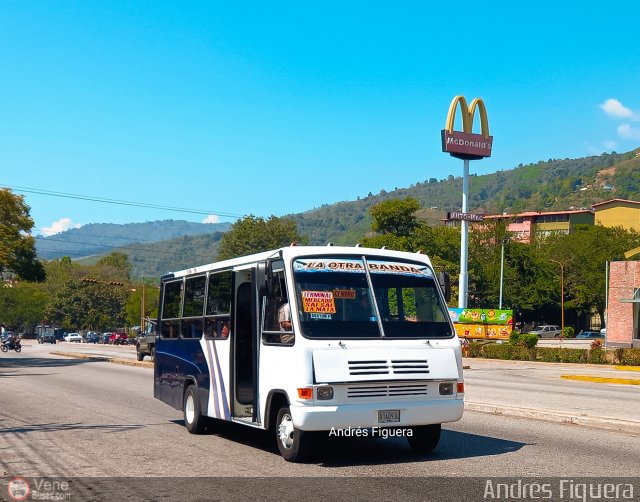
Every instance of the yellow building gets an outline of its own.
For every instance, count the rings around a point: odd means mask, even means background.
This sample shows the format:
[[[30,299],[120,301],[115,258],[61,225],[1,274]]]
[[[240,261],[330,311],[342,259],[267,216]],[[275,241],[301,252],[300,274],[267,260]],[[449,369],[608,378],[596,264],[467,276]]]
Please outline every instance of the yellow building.
[[[640,231],[640,202],[622,199],[614,199],[595,204],[592,206],[595,212],[595,223],[607,227],[615,227],[619,226],[628,229]]]

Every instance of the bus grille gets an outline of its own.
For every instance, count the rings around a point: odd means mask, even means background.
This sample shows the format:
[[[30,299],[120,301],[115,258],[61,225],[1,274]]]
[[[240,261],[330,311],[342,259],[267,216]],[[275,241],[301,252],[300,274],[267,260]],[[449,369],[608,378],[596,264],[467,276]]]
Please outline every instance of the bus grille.
[[[382,360],[348,361],[350,375],[378,375],[399,374],[413,374],[418,373],[425,374],[429,374],[429,365],[428,360],[424,359],[390,360]]]
[[[427,384],[393,384],[389,385],[355,386],[347,387],[347,398],[384,397],[413,396],[427,395],[428,388]]]

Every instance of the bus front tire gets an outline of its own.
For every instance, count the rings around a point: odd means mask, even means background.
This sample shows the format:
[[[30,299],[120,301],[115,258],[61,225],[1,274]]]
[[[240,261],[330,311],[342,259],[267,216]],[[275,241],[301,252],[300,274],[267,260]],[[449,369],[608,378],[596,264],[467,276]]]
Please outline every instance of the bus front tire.
[[[184,421],[186,427],[189,433],[194,434],[202,434],[206,427],[206,417],[201,416],[199,400],[197,394],[195,385],[190,385],[187,389],[185,393],[183,405]]]
[[[311,434],[299,429],[294,426],[291,413],[289,407],[283,407],[278,411],[275,429],[276,440],[279,451],[281,455],[286,461],[293,462],[301,462],[308,457],[309,444],[311,440]]]
[[[418,426],[412,428],[413,435],[407,437],[409,444],[416,452],[423,453],[428,453],[435,449],[439,442],[441,434],[441,424],[430,424],[432,425]]]

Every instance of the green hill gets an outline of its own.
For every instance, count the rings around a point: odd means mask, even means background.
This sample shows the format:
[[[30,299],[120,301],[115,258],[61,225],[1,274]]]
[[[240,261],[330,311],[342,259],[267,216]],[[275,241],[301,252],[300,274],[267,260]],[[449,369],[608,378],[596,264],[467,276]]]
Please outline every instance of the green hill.
[[[576,159],[552,159],[486,175],[472,175],[470,181],[469,207],[471,212],[484,213],[520,212],[530,210],[546,211],[588,207],[598,202],[615,198],[640,200],[640,149],[622,154],[613,153]],[[414,197],[421,205],[419,216],[434,225],[440,224],[447,211],[460,210],[462,187],[461,177],[450,176],[444,180],[429,179],[408,187],[359,198],[355,201],[335,203],[301,213],[287,215],[297,223],[299,232],[309,238],[310,244],[325,244],[332,241],[336,244],[354,245],[370,230],[369,208],[379,202],[393,198]],[[141,224],[104,226],[90,225],[77,229],[102,237],[103,251],[85,252],[82,247],[78,252],[86,255],[110,252],[116,249],[126,253],[133,265],[133,276],[159,277],[163,273],[210,262],[215,259],[218,242],[227,227],[172,221],[153,223],[147,234],[137,233],[140,239],[122,243],[123,235],[109,227],[129,227],[137,230]],[[142,243],[145,239],[162,235],[157,229],[165,225],[169,232],[177,232],[180,237],[153,243]],[[77,238],[78,233],[71,231],[65,233],[69,242]],[[184,235],[192,231],[203,235]],[[101,234],[103,229],[110,231]]]

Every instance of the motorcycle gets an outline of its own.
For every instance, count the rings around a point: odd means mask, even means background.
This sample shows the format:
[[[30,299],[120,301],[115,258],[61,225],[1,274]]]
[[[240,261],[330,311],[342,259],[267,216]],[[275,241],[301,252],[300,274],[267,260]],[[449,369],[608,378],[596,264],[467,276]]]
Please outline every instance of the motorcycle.
[[[3,340],[0,346],[0,350],[3,352],[7,352],[10,350],[14,350],[19,353],[20,351],[21,353],[21,345],[20,340],[15,340],[17,341],[12,342],[8,340]]]

